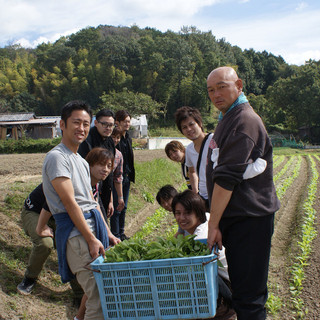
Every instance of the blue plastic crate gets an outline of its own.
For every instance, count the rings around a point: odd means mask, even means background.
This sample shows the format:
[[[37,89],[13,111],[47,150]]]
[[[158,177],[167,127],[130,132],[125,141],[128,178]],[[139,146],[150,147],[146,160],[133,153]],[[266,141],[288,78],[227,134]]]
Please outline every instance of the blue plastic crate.
[[[217,260],[211,261],[217,256],[213,253],[206,256],[183,258],[113,263],[103,263],[103,258],[99,256],[91,265],[91,269],[96,270],[94,274],[98,287],[103,311],[105,319],[137,320],[148,319],[200,319],[211,318],[215,315],[218,292],[217,277]]]

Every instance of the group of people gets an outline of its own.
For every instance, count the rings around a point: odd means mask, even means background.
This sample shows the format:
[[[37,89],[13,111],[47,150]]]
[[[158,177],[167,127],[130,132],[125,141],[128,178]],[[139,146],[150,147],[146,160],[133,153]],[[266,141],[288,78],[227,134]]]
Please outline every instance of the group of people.
[[[178,109],[175,114],[176,125],[183,135],[192,141],[186,148],[179,141],[171,141],[164,150],[169,158],[181,164],[182,173],[187,183],[188,189],[180,193],[173,187],[168,185],[159,190],[156,201],[167,210],[173,212],[179,227],[177,234],[195,234],[197,238],[205,238],[210,249],[217,245],[220,250],[219,258],[224,266],[218,270],[218,284],[223,303],[227,306],[221,319],[266,320],[267,280],[274,216],[280,205],[273,182],[272,145],[262,121],[252,108],[244,94],[242,81],[232,67],[219,67],[210,73],[207,80],[208,95],[215,107],[220,111],[219,122],[214,133],[205,133],[199,110],[185,106]],[[32,239],[34,245],[25,276],[18,289],[22,294],[30,292],[53,245],[53,233],[51,228],[55,228],[55,241],[58,254],[59,272],[64,283],[70,281],[74,292],[81,292],[82,302],[76,319],[103,319],[98,290],[92,272],[84,266],[104,252],[109,244],[114,245],[128,238],[124,233],[125,215],[131,182],[135,180],[134,160],[131,140],[128,135],[131,117],[125,110],[119,111],[114,115],[110,110],[99,111],[94,122],[94,127],[90,128],[92,113],[89,106],[83,101],[72,101],[63,106],[60,126],[63,133],[61,143],[47,154],[43,166],[43,182],[29,196],[22,211],[23,228]],[[107,222],[110,218],[110,230]]]
[[[221,251],[220,259],[226,257],[226,268],[228,277],[223,279],[230,285],[232,305],[238,320],[259,320],[266,319],[265,304],[268,296],[267,283],[271,243],[274,225],[274,215],[280,206],[273,181],[273,165],[272,144],[261,119],[254,111],[243,92],[243,82],[232,67],[219,67],[209,74],[207,80],[208,95],[214,106],[220,111],[218,124],[214,133],[205,133],[201,116],[199,110],[185,106],[178,109],[175,114],[176,124],[181,133],[192,142],[185,147],[178,141],[172,141],[166,145],[165,152],[170,159],[180,163],[189,189],[177,195],[170,186],[164,186],[157,195],[157,200],[166,210],[173,211],[179,226],[178,232],[186,234],[192,233],[207,239],[209,249],[217,245]],[[218,276],[220,292],[228,303],[229,291],[224,291]],[[201,198],[204,203],[200,216],[196,208]],[[234,319],[232,312],[226,312],[221,319]],[[196,193],[198,197],[192,197],[190,192]]]

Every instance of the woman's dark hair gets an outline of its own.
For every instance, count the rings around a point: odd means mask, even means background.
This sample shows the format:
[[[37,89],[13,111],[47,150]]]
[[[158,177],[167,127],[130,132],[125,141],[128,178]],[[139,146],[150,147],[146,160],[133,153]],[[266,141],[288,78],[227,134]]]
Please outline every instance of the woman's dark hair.
[[[198,109],[187,106],[183,106],[178,109],[177,110],[175,113],[175,121],[178,128],[181,133],[182,133],[181,124],[181,122],[185,120],[191,116],[204,132],[202,119],[200,111]]]
[[[203,223],[207,220],[205,212],[206,214],[205,202],[201,197],[200,195],[188,189],[188,190],[183,191],[182,193],[178,193],[173,199],[172,204],[171,203],[173,213],[175,216],[175,208],[178,203],[180,203],[185,209],[187,213],[189,213],[194,212],[199,219],[201,223]]]
[[[162,200],[167,201],[175,197],[178,193],[178,191],[171,185],[166,185],[162,187],[161,187],[158,192],[156,196],[156,199],[160,206]]]
[[[61,121],[62,119],[67,127],[67,120],[71,115],[73,111],[78,110],[82,110],[86,111],[89,114],[90,118],[90,122],[92,119],[92,111],[90,105],[84,101],[80,100],[73,100],[64,105],[61,112]]]
[[[89,164],[89,166],[93,166],[97,164],[100,164],[105,165],[109,159],[110,160],[112,161],[112,167],[114,163],[114,156],[112,152],[112,151],[109,150],[104,148],[98,147],[91,149],[90,151],[85,158],[85,159]]]
[[[122,136],[122,132],[118,126],[115,126],[111,134],[111,136],[115,136],[115,137],[119,135]]]
[[[116,112],[115,117],[115,121],[119,121],[117,122],[123,121],[129,116],[131,120],[131,116],[129,112],[125,110],[120,110]]]

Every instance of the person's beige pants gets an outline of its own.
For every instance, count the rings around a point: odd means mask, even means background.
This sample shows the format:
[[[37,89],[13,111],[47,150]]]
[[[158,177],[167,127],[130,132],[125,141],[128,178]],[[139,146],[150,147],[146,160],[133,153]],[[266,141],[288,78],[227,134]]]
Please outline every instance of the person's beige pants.
[[[88,297],[86,304],[85,320],[104,320],[101,304],[97,285],[92,271],[85,269],[84,266],[89,263],[92,259],[90,255],[88,245],[82,235],[78,235],[68,240],[67,245],[66,253],[67,257],[67,261],[70,269],[76,276],[79,283]]]

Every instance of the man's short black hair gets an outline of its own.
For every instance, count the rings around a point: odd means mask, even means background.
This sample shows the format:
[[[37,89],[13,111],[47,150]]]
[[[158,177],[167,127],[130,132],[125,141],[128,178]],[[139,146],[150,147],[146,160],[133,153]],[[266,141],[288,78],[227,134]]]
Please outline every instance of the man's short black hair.
[[[78,110],[82,110],[86,111],[89,114],[90,118],[90,122],[92,119],[92,111],[90,105],[86,102],[82,100],[74,100],[65,104],[62,109],[61,114],[61,120],[63,120],[66,126],[67,124],[67,120],[71,115],[73,111]]]
[[[156,196],[156,199],[159,204],[160,205],[161,205],[161,201],[164,200],[166,201],[173,198],[174,197],[178,194],[178,191],[171,185],[166,185],[162,187],[161,187],[158,192]]]
[[[175,115],[175,121],[178,128],[181,133],[182,133],[182,131],[181,122],[185,120],[190,117],[192,117],[197,124],[201,127],[202,131],[204,131],[203,127],[203,123],[200,111],[198,109],[187,106],[183,106],[176,110]]]
[[[110,110],[104,109],[100,110],[96,115],[96,120],[98,121],[100,118],[105,117],[110,117],[115,118],[114,112]]]

